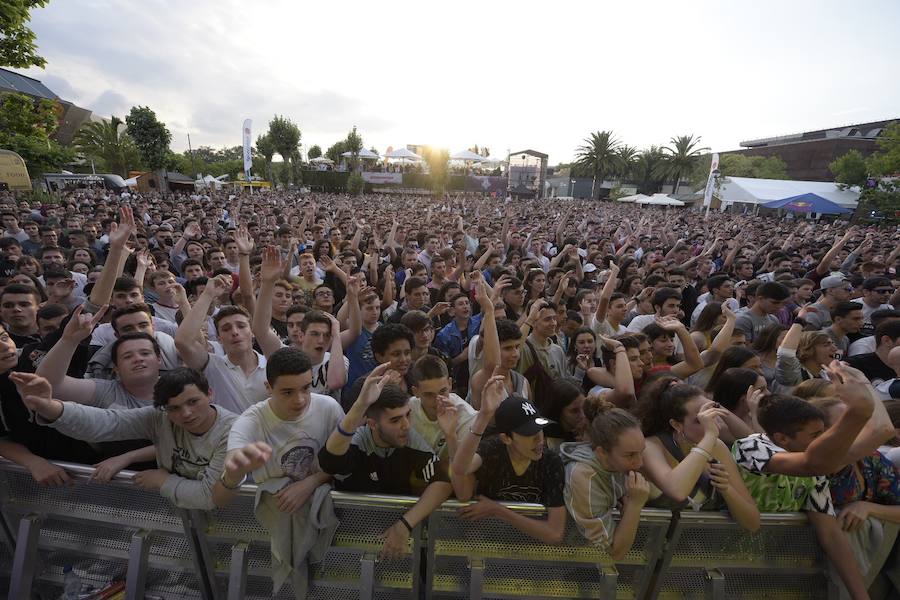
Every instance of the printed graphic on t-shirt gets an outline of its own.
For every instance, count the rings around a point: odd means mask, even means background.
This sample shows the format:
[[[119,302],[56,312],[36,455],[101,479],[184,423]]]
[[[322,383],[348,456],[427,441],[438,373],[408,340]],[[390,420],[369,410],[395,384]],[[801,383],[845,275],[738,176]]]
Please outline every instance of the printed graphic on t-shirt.
[[[292,440],[280,449],[278,453],[280,465],[285,476],[295,481],[299,481],[318,471],[316,460],[320,447],[318,441],[310,437],[306,436],[298,440]]]

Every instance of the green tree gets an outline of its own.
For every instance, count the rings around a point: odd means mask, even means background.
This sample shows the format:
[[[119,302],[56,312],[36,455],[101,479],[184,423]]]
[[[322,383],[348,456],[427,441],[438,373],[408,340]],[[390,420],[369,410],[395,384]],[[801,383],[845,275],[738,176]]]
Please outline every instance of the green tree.
[[[602,183],[605,178],[614,174],[621,170],[621,160],[618,154],[620,144],[611,131],[592,132],[590,136],[584,140],[585,144],[577,149],[576,162],[585,168],[590,174],[592,178],[592,199],[598,199]]]
[[[165,168],[167,158],[170,152],[169,147],[171,140],[171,134],[165,125],[157,119],[155,112],[148,107],[138,106],[131,108],[130,114],[126,117],[127,133],[132,138],[140,153],[142,162],[147,167],[153,170]]]
[[[692,134],[670,138],[670,146],[662,148],[666,155],[666,161],[669,174],[673,179],[673,195],[677,194],[681,178],[692,173],[704,153],[709,151],[708,147],[699,148],[700,139],[699,135],[696,140]]]
[[[866,167],[869,175],[874,178],[876,182],[874,187],[865,186],[860,197],[860,202],[881,210],[890,215],[894,215],[900,208],[900,185],[896,176],[900,171],[900,122],[893,122],[886,126],[876,141],[878,150],[866,159]]]
[[[30,19],[30,11],[35,8],[46,6],[49,0],[4,0],[0,9],[0,66],[8,66],[16,68],[26,68],[35,66],[43,68],[46,64],[45,59],[38,55],[35,40],[36,36],[28,26]]]
[[[854,149],[848,152],[829,164],[829,169],[834,176],[835,182],[851,186],[856,185],[861,186],[865,185],[867,179],[868,171],[865,159],[859,151]]]
[[[48,171],[56,169],[74,160],[74,153],[71,149],[65,148],[50,137],[57,130],[58,122],[54,102],[44,99],[35,100],[23,94],[5,94],[0,97],[0,147],[18,153],[24,160],[31,176],[36,177]]]
[[[343,139],[331,145],[325,153],[325,156],[331,160],[336,164],[340,163],[342,158],[342,154],[348,151],[346,144],[346,139]]]
[[[77,132],[73,141],[76,149],[86,157],[93,160],[96,166],[102,170],[121,175],[127,178],[128,171],[138,166],[140,159],[140,153],[137,147],[125,130],[124,122],[114,115],[109,121],[100,121],[85,123]]]
[[[649,195],[659,192],[666,179],[668,168],[665,154],[659,146],[651,146],[650,148],[639,153],[635,159],[631,171],[631,179],[636,185],[639,193]]]
[[[768,179],[788,179],[786,163],[777,156],[766,157],[758,156],[747,156],[740,154],[723,154],[720,158],[719,168],[720,176],[742,177]],[[711,155],[707,154],[699,159],[689,177],[690,183],[695,190],[705,187],[708,179],[711,163]]]
[[[347,190],[349,194],[357,196],[363,193],[365,184],[362,174],[358,172],[354,171],[349,176],[347,180]]]
[[[260,136],[259,135],[256,141],[256,150],[263,158],[265,167],[266,179],[274,183],[272,167],[272,160],[276,150],[271,138],[268,133]]]
[[[281,155],[284,163],[287,165],[288,186],[293,182],[292,178],[293,172],[290,165],[292,158],[298,154],[301,136],[301,132],[298,126],[288,118],[277,115],[269,123],[268,135],[277,153]]]
[[[324,154],[323,153],[319,145],[314,145],[309,148],[307,155],[308,160],[312,160],[320,157]]]
[[[626,144],[622,144],[617,151],[620,161],[620,169],[618,175],[623,179],[627,179],[631,177],[634,164],[638,157],[639,153],[637,148]]]
[[[357,131],[357,127],[353,126],[352,130],[348,134],[345,140],[345,148],[344,152],[351,152],[350,163],[350,167],[351,171],[357,171],[359,160],[359,155],[364,146],[362,138]]]

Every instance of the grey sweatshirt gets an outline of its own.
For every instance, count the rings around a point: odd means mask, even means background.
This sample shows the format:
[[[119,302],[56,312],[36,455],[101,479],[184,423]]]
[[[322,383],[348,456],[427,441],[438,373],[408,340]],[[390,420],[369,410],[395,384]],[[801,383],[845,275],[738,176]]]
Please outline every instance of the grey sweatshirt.
[[[64,401],[64,410],[59,418],[51,424],[39,418],[41,424],[48,425],[73,438],[94,442],[139,439],[151,439],[154,443],[159,467],[170,473],[160,490],[160,494],[179,507],[189,509],[213,509],[212,490],[223,470],[229,432],[237,415],[215,405],[217,417],[212,427],[205,434],[195,435],[173,424],[163,412],[152,406],[130,409],[104,409]]]

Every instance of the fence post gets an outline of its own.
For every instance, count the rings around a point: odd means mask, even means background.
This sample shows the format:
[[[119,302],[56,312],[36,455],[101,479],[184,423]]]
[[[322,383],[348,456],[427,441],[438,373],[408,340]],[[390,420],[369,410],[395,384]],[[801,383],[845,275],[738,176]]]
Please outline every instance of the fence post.
[[[41,518],[36,514],[25,515],[20,521],[16,541],[10,584],[9,599],[16,600],[23,598],[30,598],[34,574],[41,524]]]
[[[721,600],[725,598],[725,578],[721,571],[714,569],[706,570],[706,596],[707,600]]]
[[[144,596],[148,567],[147,561],[150,548],[150,533],[146,530],[140,530],[133,535],[129,551],[129,555],[126,579],[126,597],[130,600],[141,600]]]
[[[249,545],[245,542],[238,542],[232,548],[227,596],[228,600],[242,600],[245,596],[245,592],[249,557],[248,555]]]
[[[373,600],[374,596],[375,581],[374,574],[374,568],[376,557],[375,553],[368,552],[363,555],[360,561],[360,591],[359,596],[360,600]]]
[[[203,511],[179,509],[178,511],[183,523],[185,535],[191,550],[192,560],[197,571],[202,593],[204,600],[215,600],[220,597],[217,580],[215,574],[215,560],[210,551],[205,534],[208,524],[206,515]]]
[[[469,561],[470,572],[469,595],[469,600],[481,600],[483,592],[483,580],[485,568],[485,561],[482,559],[474,559],[474,558]]]

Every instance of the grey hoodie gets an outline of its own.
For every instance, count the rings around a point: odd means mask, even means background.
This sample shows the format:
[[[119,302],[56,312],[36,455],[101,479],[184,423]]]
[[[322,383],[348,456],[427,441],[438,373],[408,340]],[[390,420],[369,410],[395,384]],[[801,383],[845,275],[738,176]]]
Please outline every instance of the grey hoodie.
[[[64,411],[52,424],[38,418],[39,423],[50,426],[71,437],[91,442],[140,439],[149,439],[154,442],[158,466],[170,473],[159,493],[181,508],[210,510],[215,508],[212,498],[212,490],[223,470],[229,432],[237,416],[223,408],[215,406],[217,417],[212,427],[203,435],[195,435],[173,424],[163,412],[152,406],[129,409],[104,409],[64,401]]]
[[[581,534],[592,544],[608,551],[612,541],[615,525],[613,518],[613,511],[619,504],[626,492],[625,474],[606,471],[601,465],[589,443],[583,442],[570,442],[561,444],[559,452],[565,464],[566,480],[564,495],[566,505]]]

